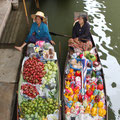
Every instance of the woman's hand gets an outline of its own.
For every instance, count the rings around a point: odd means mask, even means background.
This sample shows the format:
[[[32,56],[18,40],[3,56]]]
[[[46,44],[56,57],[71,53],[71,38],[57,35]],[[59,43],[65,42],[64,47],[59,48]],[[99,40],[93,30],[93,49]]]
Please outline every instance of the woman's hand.
[[[80,40],[78,38],[74,38],[75,42],[76,41]]]
[[[79,44],[79,40],[80,39],[76,38],[74,40],[75,43]]]
[[[52,45],[56,45],[56,43],[52,40],[50,41]]]
[[[35,36],[35,32],[33,32],[32,35]]]

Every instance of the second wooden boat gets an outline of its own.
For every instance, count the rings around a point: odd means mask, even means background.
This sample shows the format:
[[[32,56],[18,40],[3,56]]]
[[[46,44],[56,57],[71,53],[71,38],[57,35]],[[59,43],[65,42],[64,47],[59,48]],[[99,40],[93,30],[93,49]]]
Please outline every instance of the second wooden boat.
[[[91,39],[93,46],[93,47],[91,51],[85,51],[77,50],[77,52],[76,52],[72,50],[72,55],[71,53],[71,49],[68,50],[68,52],[66,60],[65,69],[63,79],[63,91],[62,95],[63,103],[63,119],[66,120],[108,120],[107,102],[106,93],[106,89],[104,76],[103,71],[98,53],[93,40],[92,36],[91,34]],[[76,16],[80,13],[75,13],[74,17],[76,21]]]

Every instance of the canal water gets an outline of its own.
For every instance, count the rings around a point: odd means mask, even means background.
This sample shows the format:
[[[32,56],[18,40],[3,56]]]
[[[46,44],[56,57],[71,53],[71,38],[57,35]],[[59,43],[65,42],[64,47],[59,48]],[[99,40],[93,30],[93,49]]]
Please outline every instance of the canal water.
[[[93,34],[96,45],[99,52],[99,56],[100,56],[103,67],[104,72],[105,76],[106,87],[107,91],[109,114],[109,120],[120,120],[120,101],[119,103],[120,95],[120,80],[119,76],[120,72],[120,34],[120,23],[119,25],[120,18],[119,7],[120,1],[118,0],[115,1],[111,0],[107,1],[99,0],[83,0],[84,7],[84,11],[88,13],[90,20],[92,34]]]
[[[89,21],[91,26],[91,32],[93,36],[94,40],[95,43],[98,50],[99,55],[101,59],[101,62],[103,66],[103,71],[104,71],[106,87],[107,91],[108,107],[108,120],[120,120],[120,77],[119,79],[120,71],[120,11],[119,13],[120,7],[119,8],[120,2],[120,0],[40,0],[40,10],[43,11],[48,18],[49,30],[56,33],[62,34],[71,35],[72,31],[72,27],[74,20],[73,21],[74,16],[74,12],[87,12],[89,17]],[[57,43],[56,44],[55,48],[58,54],[61,72],[61,75],[63,75],[64,67],[65,62],[67,53],[67,44],[68,38],[61,37],[57,36],[52,36],[53,40]],[[29,12],[29,16],[31,14],[30,13],[34,13],[37,11],[35,7],[34,0],[33,0],[31,5],[31,9]],[[61,42],[61,55],[59,55],[59,46],[60,48],[59,42]]]

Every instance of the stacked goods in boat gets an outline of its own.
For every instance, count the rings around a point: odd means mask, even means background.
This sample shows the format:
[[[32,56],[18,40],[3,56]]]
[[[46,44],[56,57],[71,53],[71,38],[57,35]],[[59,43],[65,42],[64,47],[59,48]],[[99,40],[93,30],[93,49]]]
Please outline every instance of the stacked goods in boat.
[[[66,65],[64,74],[64,78],[63,89],[64,87],[63,94],[64,94],[63,97],[64,101],[63,106],[63,110],[65,114],[63,116],[65,120],[107,120],[107,108],[106,95],[106,91],[105,86],[103,73],[101,65],[99,59],[98,55],[95,50],[93,47],[91,51],[82,51],[79,49],[69,49],[69,50],[66,61]]]
[[[31,43],[27,46],[27,54],[24,58],[22,64],[20,79],[19,83],[18,94],[18,113],[17,118],[20,120],[47,120],[56,119],[58,120],[60,117],[60,106],[59,108],[60,100],[60,90],[59,81],[60,83],[59,69],[56,52],[54,51],[54,47],[49,43],[45,43],[41,41],[37,44],[36,45]]]

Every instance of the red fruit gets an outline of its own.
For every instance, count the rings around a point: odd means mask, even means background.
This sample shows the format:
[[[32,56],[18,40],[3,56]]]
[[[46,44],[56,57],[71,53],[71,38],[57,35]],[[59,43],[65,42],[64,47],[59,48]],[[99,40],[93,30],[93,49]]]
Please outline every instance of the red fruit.
[[[39,94],[35,86],[29,85],[30,84],[26,84],[20,87],[24,89],[21,90],[23,90],[23,94],[25,94],[29,96],[29,97],[33,96],[31,97],[34,98]]]
[[[80,93],[79,97],[79,101],[82,102],[83,102],[82,95]]]
[[[103,90],[104,87],[103,84],[98,84],[97,89],[102,90]]]
[[[80,58],[84,57],[83,56],[83,54],[80,54]]]
[[[99,95],[98,94],[95,98],[95,102],[99,102],[101,99]]]
[[[21,89],[24,89],[24,86],[21,86]]]
[[[26,61],[25,61],[23,70],[23,74],[24,80],[27,80],[25,81],[29,82],[33,84],[37,84],[39,80],[39,78],[42,78],[45,74],[45,72],[43,72],[44,68],[44,64],[42,62],[41,63],[39,59],[38,61],[38,59],[34,57],[35,58],[30,58]],[[37,80],[37,81],[34,80],[38,79]]]
[[[39,76],[35,75],[35,79],[36,78]]]
[[[80,71],[76,71],[75,74],[75,76],[81,76],[81,72]]]
[[[39,72],[37,72],[37,75],[39,75]]]
[[[95,85],[93,83],[91,86],[91,90],[94,91],[95,89]]]
[[[31,93],[29,93],[26,95],[31,96]]]
[[[87,96],[89,96],[89,98],[92,94],[93,96],[93,91],[89,89],[89,90],[86,91]]]

